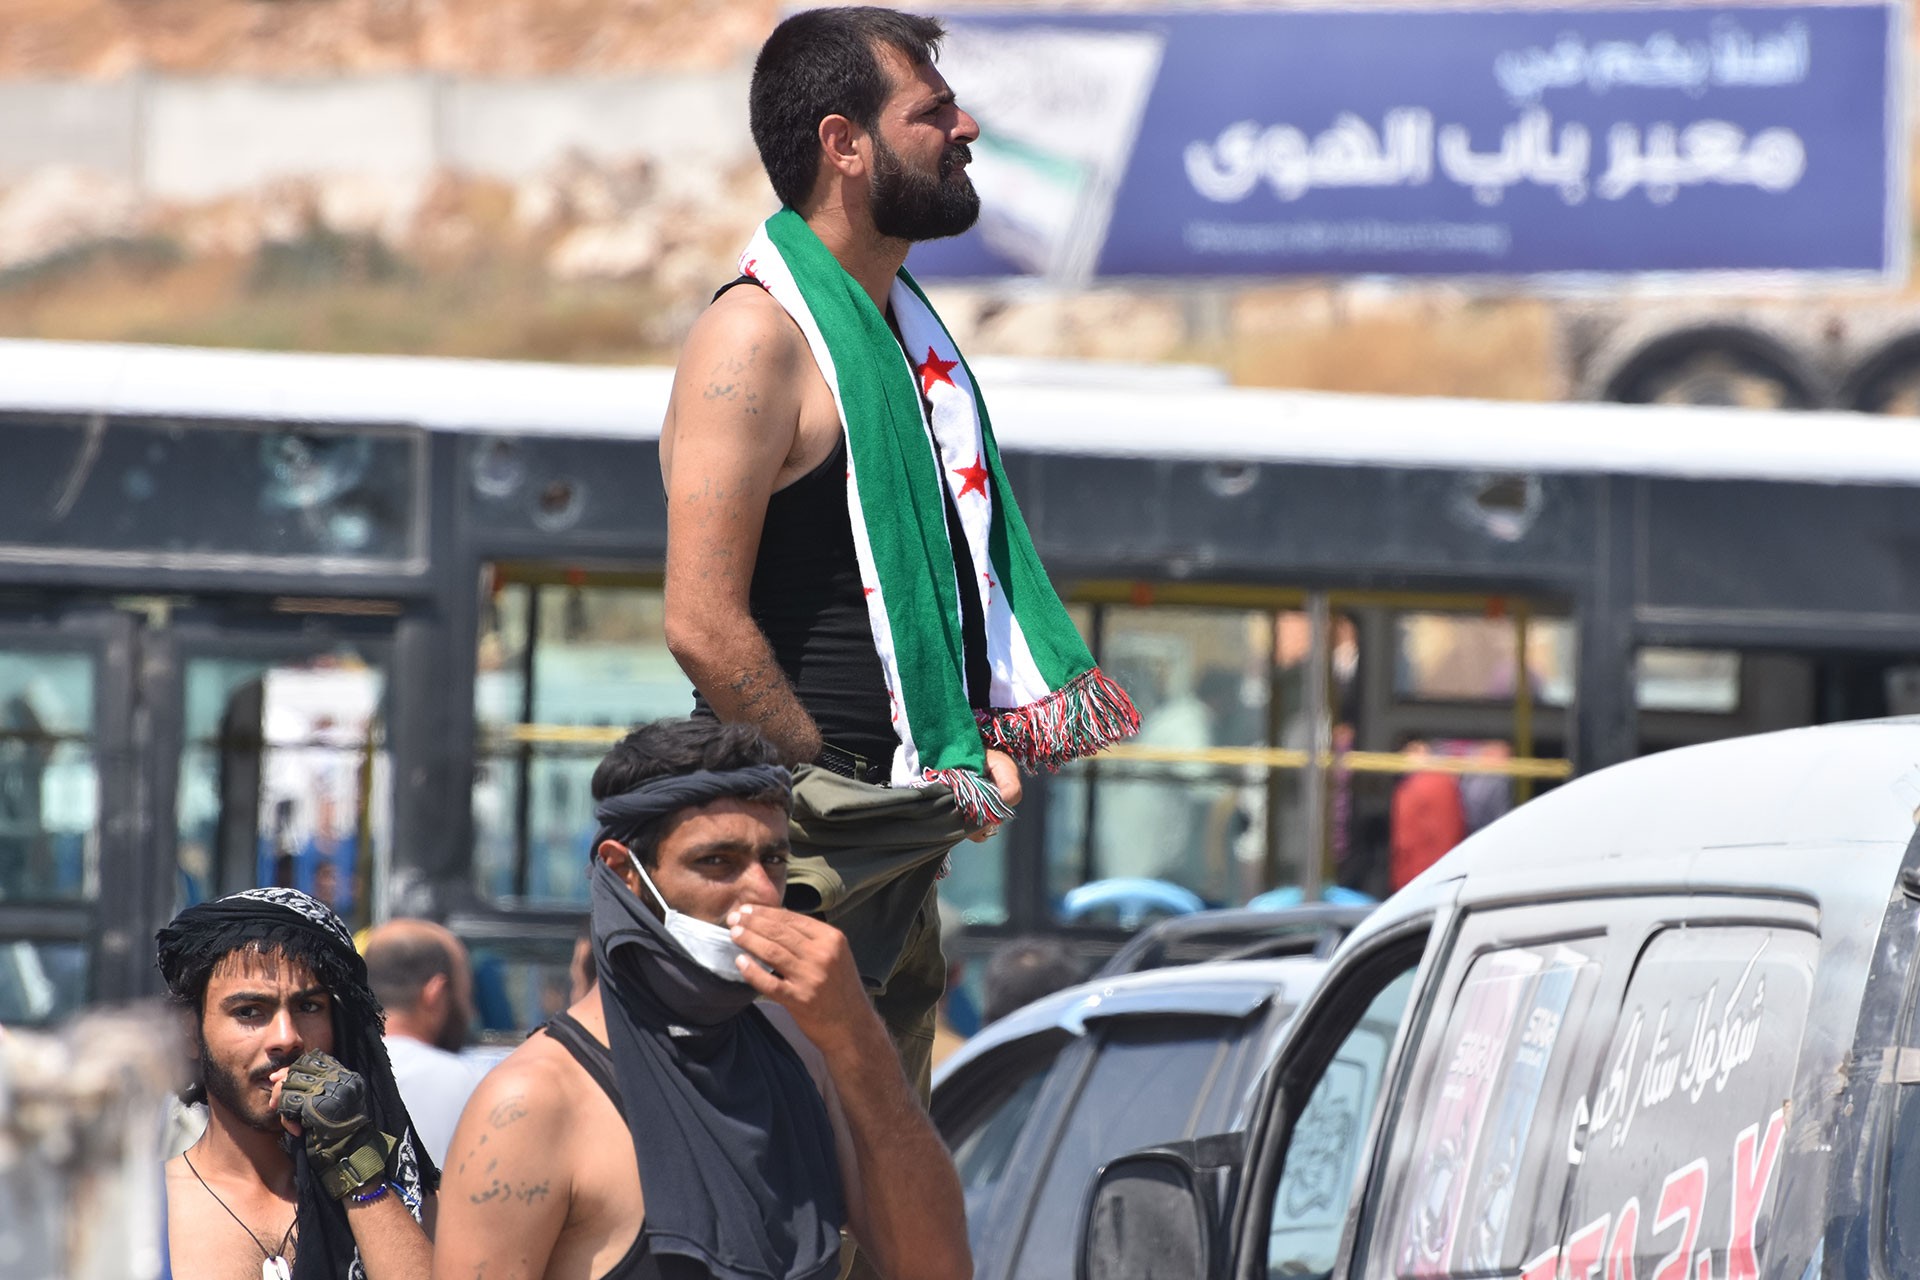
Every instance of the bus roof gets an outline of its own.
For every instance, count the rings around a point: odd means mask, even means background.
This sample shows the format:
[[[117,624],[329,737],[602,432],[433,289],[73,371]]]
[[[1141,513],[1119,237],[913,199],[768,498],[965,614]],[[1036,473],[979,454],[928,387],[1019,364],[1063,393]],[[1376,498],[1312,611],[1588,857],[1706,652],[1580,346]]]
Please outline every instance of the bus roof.
[[[1371,396],[1229,387],[1213,371],[1187,366],[983,358],[977,362],[999,440],[1007,449],[1164,459],[1920,485],[1920,430],[1902,419],[1855,414],[1579,403],[1524,403]],[[276,353],[132,345],[0,340],[0,410],[211,417],[250,420],[413,425],[436,431],[654,439],[664,415],[673,371],[662,366],[603,367],[420,357]]]

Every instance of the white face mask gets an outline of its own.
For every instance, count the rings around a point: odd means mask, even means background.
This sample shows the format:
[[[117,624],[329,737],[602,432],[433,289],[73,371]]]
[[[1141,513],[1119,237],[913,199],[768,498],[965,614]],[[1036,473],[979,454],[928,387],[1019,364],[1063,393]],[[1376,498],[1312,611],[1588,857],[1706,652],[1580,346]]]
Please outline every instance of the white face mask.
[[[697,919],[680,912],[668,905],[632,851],[628,850],[630,862],[662,910],[665,928],[695,963],[721,979],[742,983],[746,982],[735,962],[737,957],[744,956],[755,963],[760,963],[736,944],[727,928]]]

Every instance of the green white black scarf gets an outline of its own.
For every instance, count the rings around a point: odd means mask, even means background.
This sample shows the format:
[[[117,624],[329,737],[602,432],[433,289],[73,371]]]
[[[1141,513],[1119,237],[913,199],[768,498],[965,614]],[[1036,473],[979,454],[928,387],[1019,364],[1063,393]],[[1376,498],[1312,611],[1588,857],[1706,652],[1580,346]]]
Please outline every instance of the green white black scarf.
[[[891,768],[894,785],[947,784],[969,822],[985,826],[1011,814],[984,774],[986,747],[1002,749],[1028,768],[1054,768],[1137,732],[1139,717],[1123,690],[1100,672],[1044,571],[1007,484],[983,399],[957,346],[910,275],[901,269],[888,299],[908,358],[870,298],[793,209],[784,209],[764,223],[741,258],[741,265],[798,323],[839,407],[849,458],[848,502],[875,646],[885,672],[899,746]],[[962,615],[940,484],[951,491],[980,581],[963,585],[980,595],[991,671],[990,712],[974,712],[966,682]],[[923,393],[931,405],[933,442],[922,406]]]

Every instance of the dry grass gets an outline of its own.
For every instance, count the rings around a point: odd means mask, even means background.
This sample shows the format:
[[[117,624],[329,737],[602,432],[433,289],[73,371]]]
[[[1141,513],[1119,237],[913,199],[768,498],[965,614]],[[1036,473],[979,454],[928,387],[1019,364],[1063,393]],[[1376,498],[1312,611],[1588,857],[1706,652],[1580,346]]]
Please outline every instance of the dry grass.
[[[409,269],[384,278],[342,278],[262,285],[257,261],[203,258],[166,264],[103,250],[84,260],[0,285],[0,336],[180,344],[224,347],[609,362],[655,361],[670,358],[670,342],[651,321],[663,308],[645,283],[565,286],[552,283],[526,263],[498,262],[455,272],[418,273]]]
[[[1237,384],[1334,391],[1523,400],[1550,400],[1564,395],[1551,305],[1537,300],[1468,300],[1445,295],[1400,297],[1360,307],[1326,290],[1285,292],[1295,305],[1276,305],[1272,293],[1252,293],[1235,306],[1228,334],[1215,342],[1196,344],[1192,357],[1223,366]]]
[[[470,249],[434,263],[402,258],[350,238],[326,237],[273,248],[259,257],[183,256],[164,242],[101,246],[0,280],[0,336],[300,350],[618,363],[670,361],[693,305],[648,281],[568,283],[552,280],[534,254]],[[1437,292],[1363,301],[1325,289],[1273,288],[1245,293],[1217,318],[1215,336],[1182,341],[1178,317],[1137,304],[1145,318],[1129,333],[1125,295],[1104,293],[1105,307],[1065,306],[998,324],[960,326],[974,350],[1200,361],[1220,365],[1239,384],[1359,392],[1536,400],[1562,395],[1551,308],[1538,301],[1473,301]]]

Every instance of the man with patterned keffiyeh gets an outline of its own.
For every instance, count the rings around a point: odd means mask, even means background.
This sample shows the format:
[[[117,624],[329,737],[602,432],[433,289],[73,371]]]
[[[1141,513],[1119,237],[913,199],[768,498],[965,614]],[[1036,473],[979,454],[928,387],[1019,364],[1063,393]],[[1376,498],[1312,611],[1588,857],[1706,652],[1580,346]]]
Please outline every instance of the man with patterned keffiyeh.
[[[758,55],[748,101],[751,131],[781,208],[754,235],[740,259],[740,273],[693,326],[683,350],[659,445],[668,506],[665,639],[698,691],[697,713],[758,726],[796,770],[788,904],[841,928],[914,1084],[928,1090],[934,1011],[945,981],[933,887],[957,844],[994,833],[1021,799],[1020,767],[1053,768],[1136,732],[1139,719],[1123,691],[1100,672],[1048,580],[1005,478],[984,398],[954,340],[904,267],[912,244],[967,231],[980,209],[966,170],[979,131],[933,64],[944,30],[936,20],[873,7],[830,7],[795,13],[776,28]]]
[[[174,1002],[188,1015],[195,1077],[185,1100],[205,1102],[208,1124],[202,1137],[166,1167],[168,1253],[173,1276],[233,1280],[401,1280],[428,1274],[432,1250],[422,1226],[438,1179],[400,1098],[381,1039],[383,1016],[345,926],[329,908],[298,890],[265,887],[188,908],[157,934],[158,962]]]

